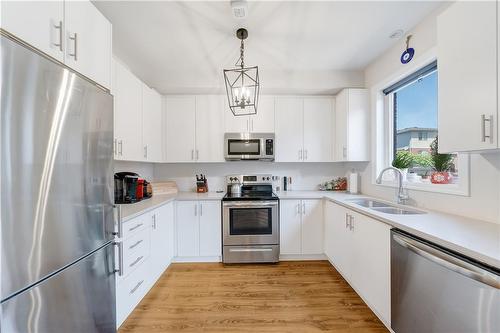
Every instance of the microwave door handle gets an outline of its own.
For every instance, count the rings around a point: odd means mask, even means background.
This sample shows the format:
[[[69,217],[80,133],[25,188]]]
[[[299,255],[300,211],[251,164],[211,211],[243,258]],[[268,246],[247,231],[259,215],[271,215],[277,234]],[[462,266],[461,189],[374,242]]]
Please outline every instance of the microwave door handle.
[[[399,235],[393,235],[393,239],[400,245],[416,254],[429,260],[436,264],[484,284],[488,285],[496,289],[500,289],[500,277],[492,274],[487,271],[444,252],[424,244]]]

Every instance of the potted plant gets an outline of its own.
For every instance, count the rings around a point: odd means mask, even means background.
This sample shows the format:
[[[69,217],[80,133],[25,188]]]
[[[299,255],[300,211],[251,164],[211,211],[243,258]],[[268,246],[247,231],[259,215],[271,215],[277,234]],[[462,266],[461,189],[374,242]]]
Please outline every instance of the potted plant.
[[[434,172],[431,175],[431,182],[434,184],[447,184],[451,182],[452,177],[449,171],[453,164],[453,155],[449,154],[440,154],[438,151],[438,138],[437,136],[430,146]]]
[[[413,161],[414,159],[413,154],[408,151],[398,151],[392,163],[392,166],[402,171],[403,179],[405,182],[407,179],[408,168],[412,167]]]

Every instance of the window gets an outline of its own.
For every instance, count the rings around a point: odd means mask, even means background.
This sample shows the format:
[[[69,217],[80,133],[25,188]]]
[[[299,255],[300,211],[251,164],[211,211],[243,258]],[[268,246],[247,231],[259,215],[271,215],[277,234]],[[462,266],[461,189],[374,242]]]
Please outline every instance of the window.
[[[391,124],[389,141],[391,145],[390,155],[391,160],[386,163],[390,164],[398,156],[411,161],[407,177],[408,182],[417,183],[431,183],[432,174],[435,173],[435,163],[432,157],[432,149],[433,143],[438,137],[438,73],[437,62],[432,62],[385,89],[383,91],[389,104],[389,117]],[[457,154],[451,154],[450,161],[451,184],[459,182],[458,171],[458,159]],[[436,183],[436,177],[432,183]]]

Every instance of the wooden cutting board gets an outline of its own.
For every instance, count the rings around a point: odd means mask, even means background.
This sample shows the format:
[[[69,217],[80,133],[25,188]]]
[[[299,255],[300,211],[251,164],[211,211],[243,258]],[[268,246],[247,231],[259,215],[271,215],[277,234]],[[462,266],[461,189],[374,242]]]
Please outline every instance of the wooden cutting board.
[[[153,190],[153,195],[171,194],[175,194],[178,193],[178,189],[177,185],[175,181],[161,181],[159,182],[153,182],[151,183]]]

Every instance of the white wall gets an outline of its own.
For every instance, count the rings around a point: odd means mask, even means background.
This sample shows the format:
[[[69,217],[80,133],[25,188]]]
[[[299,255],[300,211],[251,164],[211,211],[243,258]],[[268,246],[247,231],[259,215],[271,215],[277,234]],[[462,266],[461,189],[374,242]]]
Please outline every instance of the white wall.
[[[122,161],[114,161],[114,168],[115,172],[134,172],[138,174],[142,177],[149,181],[154,180],[154,165],[151,163],[138,162]]]
[[[168,180],[172,180],[176,181],[180,191],[191,191],[195,189],[195,174],[206,174],[210,191],[225,190],[225,176],[233,174],[243,174],[266,173],[281,177],[286,176],[292,177],[292,190],[317,190],[317,185],[338,176],[344,176],[351,167],[355,167],[359,169],[365,167],[365,163],[358,163],[349,165],[342,163],[282,163],[260,162],[251,162],[203,163],[196,164],[192,163],[166,164],[155,164],[154,169],[154,181]]]
[[[492,222],[500,223],[500,153],[488,154],[471,154],[470,167],[470,196],[463,196],[417,191],[409,191],[415,205],[422,207]],[[390,49],[365,69],[365,83],[367,88],[372,89],[390,77],[397,76],[405,71],[405,65],[400,64],[399,57],[405,46],[405,40],[403,37],[397,45]],[[436,16],[449,5],[447,4],[423,21],[410,32],[413,36],[411,40],[411,45],[416,51],[413,62],[417,62],[424,57],[437,46],[436,29]],[[373,181],[373,166],[370,162],[362,174],[362,192],[368,195],[372,195],[392,200],[394,196],[395,189],[375,185]],[[372,99],[372,118],[375,114],[375,101]],[[375,128],[372,128],[373,142],[375,142]],[[371,124],[375,124],[373,118]],[[376,149],[373,145],[372,150]]]

